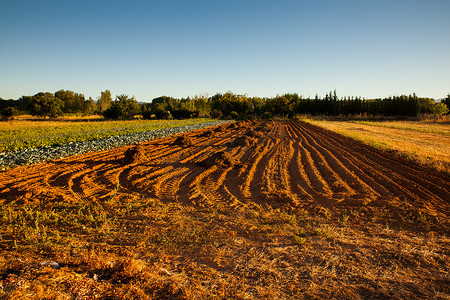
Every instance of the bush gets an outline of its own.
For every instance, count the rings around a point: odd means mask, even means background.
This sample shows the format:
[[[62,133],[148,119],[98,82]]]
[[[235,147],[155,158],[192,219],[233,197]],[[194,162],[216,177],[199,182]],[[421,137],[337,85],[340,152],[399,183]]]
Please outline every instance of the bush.
[[[211,117],[215,119],[221,119],[223,116],[222,112],[219,110],[213,110],[211,113]]]
[[[151,105],[147,103],[141,105],[141,112],[142,118],[147,120],[152,118],[153,113],[152,113],[151,109]]]
[[[155,109],[153,114],[154,114],[156,119],[168,119],[170,117],[170,113],[167,111],[163,109]]]
[[[146,120],[147,120],[151,119],[153,115],[151,111],[149,110],[144,110],[146,111],[141,111],[142,118]]]
[[[188,109],[182,108],[178,109],[175,109],[171,111],[172,116],[176,119],[187,119],[191,118],[198,117],[199,113],[200,112],[196,110],[194,111]]]

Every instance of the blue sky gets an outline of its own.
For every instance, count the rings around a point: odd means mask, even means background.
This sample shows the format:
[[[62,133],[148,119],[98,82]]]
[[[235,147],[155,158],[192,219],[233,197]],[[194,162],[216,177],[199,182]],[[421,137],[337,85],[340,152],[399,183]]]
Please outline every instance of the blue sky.
[[[420,96],[444,98],[450,90],[450,0],[376,0],[241,1],[174,1],[106,1],[100,0],[80,1],[10,0],[1,2],[0,19],[0,98],[9,99],[44,91],[54,92],[60,89],[69,89],[95,99],[107,88],[115,95],[123,94],[134,95],[140,101],[148,101],[162,95],[181,97],[230,91],[251,96],[269,97],[285,93],[298,93],[305,96],[324,95],[335,88],[339,96],[357,95],[368,98],[415,93]]]

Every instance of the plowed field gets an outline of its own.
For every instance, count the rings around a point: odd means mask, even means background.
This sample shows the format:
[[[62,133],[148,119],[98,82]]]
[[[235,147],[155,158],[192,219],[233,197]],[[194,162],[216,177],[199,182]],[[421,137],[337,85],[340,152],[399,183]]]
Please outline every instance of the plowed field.
[[[106,290],[110,295],[122,284],[136,280],[134,287],[147,286],[141,292],[154,297],[195,298],[194,291],[211,298],[266,298],[285,299],[317,296],[321,298],[437,298],[450,296],[448,276],[448,218],[450,214],[450,180],[449,176],[312,125],[300,122],[237,122],[131,146],[71,157],[33,166],[16,168],[0,174],[0,204],[44,208],[59,204],[78,206],[80,215],[90,213],[99,235],[87,234],[84,225],[68,225],[88,242],[83,259],[77,258],[73,244],[70,251],[62,246],[54,246],[53,250],[30,250],[35,260],[44,259],[66,261],[65,270],[73,270],[89,279],[91,289]],[[143,265],[137,267],[128,261],[128,269],[113,268],[105,263],[91,263],[92,253],[106,251],[118,258],[121,254],[117,247],[130,249]],[[136,212],[123,219],[101,223],[89,207],[112,207],[122,214]],[[16,251],[17,226],[3,234],[2,251]],[[64,285],[73,295],[84,295],[73,292],[75,279],[64,281]],[[69,230],[59,230],[58,239],[72,240]],[[25,265],[8,269],[26,278]],[[49,227],[57,228],[62,221],[48,221]],[[10,272],[3,270],[1,276],[10,283]],[[134,201],[147,204],[138,209],[132,206]],[[123,275],[120,280],[110,274],[114,271]],[[77,285],[86,284],[86,279],[78,279]],[[414,271],[420,264],[421,276]],[[204,265],[207,270],[189,264]],[[146,277],[134,277],[145,271]],[[35,283],[37,276],[26,279]],[[53,277],[62,278],[60,272]]]
[[[445,218],[449,215],[450,182],[448,177],[338,135],[304,123],[264,123],[258,124],[238,123],[200,131],[142,144],[137,146],[83,155],[26,168],[20,168],[0,174],[0,199],[4,204],[11,201],[44,203],[57,201],[82,202],[102,202],[116,192],[123,197],[135,193],[157,198],[165,202],[174,201],[187,205],[209,206],[231,208],[256,204],[279,207],[300,207],[305,208],[320,207],[333,208],[341,206],[387,206],[393,209],[411,210]]]

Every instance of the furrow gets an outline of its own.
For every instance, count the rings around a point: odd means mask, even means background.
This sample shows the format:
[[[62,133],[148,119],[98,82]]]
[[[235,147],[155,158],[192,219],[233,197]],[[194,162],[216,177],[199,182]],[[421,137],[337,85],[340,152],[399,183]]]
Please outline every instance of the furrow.
[[[328,166],[333,170],[334,176],[338,177],[337,183],[347,190],[345,192],[349,194],[354,194],[358,193],[367,194],[373,193],[371,194],[379,195],[376,191],[370,188],[370,186],[366,184],[353,174],[340,159],[337,158],[335,154],[330,148],[323,145],[322,140],[315,135],[311,134],[306,131],[303,131],[304,135],[308,140],[327,162]]]
[[[154,186],[156,196],[163,201],[175,201],[176,199],[177,188],[178,188],[180,184],[182,179],[187,175],[190,169],[181,165],[176,167],[170,172],[160,177]]]
[[[375,179],[364,172],[361,168],[362,162],[351,158],[355,156],[345,150],[341,145],[336,143],[336,141],[323,138],[317,138],[316,142],[320,144],[329,151],[331,155],[333,155],[336,161],[340,162],[340,166],[345,169],[347,173],[351,176],[349,184],[354,186],[354,189],[359,192],[363,193],[362,196],[370,194],[385,196],[391,195],[391,193],[382,185],[378,183]],[[303,130],[300,124],[296,124],[297,130]],[[357,186],[358,182],[361,186],[359,189]],[[356,181],[356,184],[353,182]]]
[[[412,194],[406,189],[399,184],[396,183],[395,178],[390,174],[381,166],[376,164],[376,162],[370,160],[364,155],[352,148],[351,149],[351,144],[342,144],[337,140],[335,140],[335,144],[338,144],[340,149],[347,149],[351,154],[350,159],[354,161],[354,163],[358,165],[362,168],[364,167],[364,173],[374,178],[383,186],[389,191],[391,196],[396,195],[404,195],[410,198],[415,198],[415,195]],[[324,135],[320,135],[323,140],[331,138]],[[306,130],[309,130],[308,126]]]
[[[369,174],[375,180],[380,183],[390,191],[392,195],[400,196],[403,200],[400,204],[409,207],[420,203],[425,207],[429,207],[431,203],[441,211],[448,210],[447,205],[443,204],[448,200],[448,194],[447,189],[448,185],[448,181],[444,182],[437,177],[433,178],[436,183],[430,184],[429,179],[423,180],[414,174],[421,174],[425,178],[429,178],[428,172],[421,172],[422,167],[418,167],[416,170],[404,171],[409,169],[403,165],[413,166],[413,164],[388,154],[336,134],[315,128],[314,126],[306,125],[314,130],[325,139],[333,139],[341,145],[342,149],[353,154],[349,159],[356,160],[365,174]],[[434,186],[439,182],[443,184],[438,187]],[[437,210],[429,210],[435,214]]]
[[[330,153],[321,147],[315,142],[315,138],[310,136],[307,131],[302,131],[298,133],[304,142],[304,145],[310,149],[311,156],[315,163],[318,170],[323,178],[327,183],[334,197],[342,198],[345,194],[354,194],[355,190],[348,184],[346,180],[348,176],[345,176],[345,170],[339,168],[340,164],[330,155]],[[337,172],[342,171],[339,173]]]
[[[322,196],[328,197],[332,195],[332,191],[328,184],[324,179],[317,166],[316,166],[319,162],[314,161],[312,152],[315,150],[310,146],[306,140],[302,138],[300,145],[300,156],[301,160],[300,162],[304,169],[308,179],[316,193]]]
[[[261,182],[263,178],[266,165],[267,158],[270,157],[271,153],[273,150],[273,142],[269,139],[265,139],[263,146],[255,151],[255,157],[252,158],[252,162],[249,163],[250,167],[248,171],[242,186],[244,196],[252,199],[253,201],[258,202],[264,201],[265,197],[261,190]]]

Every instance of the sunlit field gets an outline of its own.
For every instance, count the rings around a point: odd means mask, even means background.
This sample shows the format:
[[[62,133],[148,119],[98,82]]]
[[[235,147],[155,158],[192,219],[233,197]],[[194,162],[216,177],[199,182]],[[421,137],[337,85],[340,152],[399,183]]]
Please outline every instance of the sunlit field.
[[[339,133],[383,150],[394,152],[398,155],[444,172],[450,172],[450,123],[445,122],[411,121],[386,121],[382,122],[364,121],[335,121],[320,119],[310,119],[303,119],[308,122]]]

